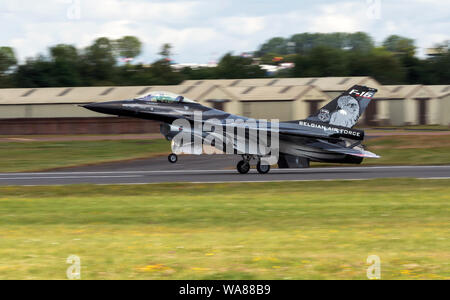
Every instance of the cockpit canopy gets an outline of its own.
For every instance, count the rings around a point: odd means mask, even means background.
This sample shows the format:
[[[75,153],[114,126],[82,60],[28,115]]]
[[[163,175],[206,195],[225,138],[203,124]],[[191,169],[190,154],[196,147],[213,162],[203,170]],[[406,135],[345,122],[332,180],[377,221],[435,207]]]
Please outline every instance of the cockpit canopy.
[[[175,94],[175,93],[159,91],[155,91],[150,94],[140,96],[134,99],[138,100],[152,102],[167,103],[196,103],[195,101],[191,100],[180,95]]]

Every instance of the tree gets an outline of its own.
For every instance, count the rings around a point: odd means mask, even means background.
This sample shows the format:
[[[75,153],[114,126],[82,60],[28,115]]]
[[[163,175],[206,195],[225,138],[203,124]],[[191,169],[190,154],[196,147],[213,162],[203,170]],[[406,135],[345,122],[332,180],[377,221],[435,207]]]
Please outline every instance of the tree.
[[[76,86],[81,84],[81,80],[79,67],[80,59],[78,51],[75,47],[71,45],[60,44],[50,48],[50,56],[52,64],[52,69],[51,74],[54,79],[56,86]]]
[[[230,52],[221,59],[216,69],[217,74],[218,78],[229,79],[255,78],[265,77],[265,71],[258,66],[252,64],[252,60],[253,59],[239,56],[233,56]]]
[[[51,47],[50,48],[50,56],[53,61],[65,61],[75,63],[79,60],[78,51],[73,45],[59,44],[58,45]]]
[[[14,50],[10,47],[0,47],[0,75],[4,74],[6,72],[13,66],[17,64],[17,60],[15,56]]]
[[[223,56],[217,67],[207,68],[185,68],[180,71],[174,71],[170,62],[172,48],[171,44],[164,44],[159,53],[162,57],[150,66],[130,64],[120,65],[116,64],[116,56],[135,57],[141,53],[142,44],[136,37],[126,36],[118,40],[111,40],[107,38],[98,38],[87,49],[80,50],[71,45],[60,44],[49,48],[49,53],[30,58],[16,68],[12,68],[17,62],[12,48],[0,46],[0,87],[42,87],[65,86],[120,85],[154,85],[177,84],[186,79],[213,79],[228,78],[232,79],[265,77],[266,73],[251,58],[234,55],[230,53]],[[279,77],[362,76],[370,76],[384,84],[450,84],[450,56],[448,42],[435,46],[440,49],[439,54],[424,60],[414,56],[415,51],[414,40],[395,35],[387,38],[383,43],[384,47],[375,48],[372,38],[364,32],[350,33],[338,33],[307,33],[297,34],[288,39],[277,37],[269,40],[261,46],[259,63],[278,64],[272,58],[282,56],[282,62],[295,62],[295,68],[282,70],[275,75]]]
[[[150,85],[157,84],[157,79],[155,78],[151,68],[144,66],[140,64],[136,65],[127,64],[122,66],[118,67],[118,74],[116,84],[121,85]]]
[[[434,58],[429,58],[431,59],[426,60],[426,68],[423,74],[425,74],[429,77],[427,84],[437,84],[448,85],[450,82],[450,52],[447,51],[441,55]]]
[[[281,37],[276,37],[271,39],[267,42],[263,44],[257,52],[258,56],[262,56],[268,53],[277,53],[281,55],[288,54],[287,44],[287,40]]]
[[[376,48],[370,53],[369,62],[369,73],[366,75],[374,77],[378,81],[383,84],[400,84],[405,83],[406,74],[404,69],[399,58],[392,53],[383,48]]]
[[[15,82],[17,87],[23,88],[36,87],[47,87],[58,86],[52,75],[52,63],[46,57],[42,55],[38,55],[35,59],[28,59],[24,64],[19,66],[16,71],[14,75]]]
[[[372,56],[371,53],[366,53],[362,51],[352,51],[350,52],[349,52],[346,59],[347,59],[347,65],[348,75],[351,76],[369,76],[370,73],[371,75],[371,66],[372,62],[371,60]]]
[[[159,53],[164,59],[169,60],[170,60],[170,56],[173,54],[171,52],[172,48],[171,44],[166,43],[161,47],[161,51]]]
[[[301,34],[297,34],[293,35],[290,39],[291,42],[295,44],[295,53],[300,54],[305,54],[310,51],[310,50],[316,46],[316,40],[318,36],[318,34],[303,33]]]
[[[113,43],[112,41],[105,37],[103,37],[96,40],[91,46],[87,47],[84,54],[82,63],[83,67],[82,70],[83,74],[86,78],[89,83],[95,85],[101,85],[112,84],[115,68],[116,62],[116,58]]]
[[[120,39],[119,39],[115,42],[116,46],[116,49],[119,55],[120,56],[124,58],[134,58],[138,57],[141,53],[142,49],[142,44],[140,40],[136,37],[132,36],[126,36]]]
[[[153,63],[151,67],[151,71],[155,79],[156,79],[155,84],[162,85],[166,85],[177,84],[181,83],[182,80],[183,82],[183,75],[178,72],[174,72],[170,65],[170,61],[166,59],[162,59]]]
[[[295,59],[295,66],[293,69],[293,75],[297,77],[311,77],[334,76],[345,76],[347,73],[347,69],[345,57],[343,50],[333,48],[325,46],[319,46],[312,49],[311,52],[305,55],[298,55],[297,59]]]
[[[274,58],[278,57],[282,57],[282,55],[277,53],[275,53],[269,52],[271,53],[267,53],[260,57],[260,60],[262,64],[275,65],[278,63],[274,61]]]
[[[389,51],[397,54],[401,54],[410,56],[414,56],[416,51],[416,48],[414,44],[415,43],[413,39],[411,39],[404,37],[396,35],[391,35],[383,42],[383,46]]]
[[[348,35],[347,46],[353,51],[367,52],[371,51],[374,47],[374,42],[372,38],[367,34],[363,32],[357,32],[352,34]]]
[[[418,58],[414,56],[407,55],[403,55],[399,57],[399,58],[405,73],[405,82],[409,84],[419,84],[423,81],[422,75],[424,71],[423,66],[424,66],[423,61],[422,61]]]
[[[337,49],[355,51],[370,51],[374,46],[373,40],[370,36],[363,32],[347,33],[335,32],[337,33],[326,33],[328,34],[316,33],[313,34],[309,33],[295,34],[288,40],[295,45],[295,53],[301,54],[305,54],[309,52],[313,49],[320,46]]]
[[[185,78],[186,79],[196,80],[205,79],[217,79],[217,75],[216,68],[214,67],[206,67],[196,68],[194,69],[190,67],[184,67],[180,72]]]

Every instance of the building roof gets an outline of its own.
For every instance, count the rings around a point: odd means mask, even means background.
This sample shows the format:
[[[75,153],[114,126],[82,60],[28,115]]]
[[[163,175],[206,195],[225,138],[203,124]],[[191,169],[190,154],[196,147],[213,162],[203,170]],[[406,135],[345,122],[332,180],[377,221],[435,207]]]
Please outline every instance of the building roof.
[[[0,104],[46,104],[69,103],[83,103],[118,100],[129,99],[137,96],[144,87],[77,87],[73,88],[39,88],[17,89],[0,89]]]
[[[427,85],[426,87],[432,91],[438,98],[442,98],[447,96],[450,95],[450,85]]]
[[[131,99],[141,95],[161,90],[181,94],[193,100],[197,100],[201,95],[207,91],[210,87],[206,86],[183,86],[172,85],[168,86],[134,86],[112,87],[85,87],[63,88],[37,88],[15,89],[0,89],[0,105],[17,104],[78,104],[96,102],[120,100]]]
[[[355,85],[370,85],[375,88],[379,88],[381,85],[372,78],[367,76],[365,77],[317,77],[295,78],[271,78],[249,79],[233,79],[211,80],[189,80],[182,83],[182,85],[215,85],[225,87],[250,87],[255,86],[259,87],[268,86],[302,86],[313,85],[318,87],[324,91],[344,91]]]
[[[216,79],[212,80],[187,80],[181,83],[181,85],[194,86],[203,85],[229,86],[233,85],[234,84],[240,80],[236,79],[220,79],[214,80]]]
[[[436,98],[437,95],[430,89],[425,86],[421,85],[387,85],[383,87],[387,89],[391,92],[390,98],[395,99],[421,98]]]
[[[441,98],[450,94],[450,85],[425,86],[421,85],[395,85],[383,86],[369,77],[327,77],[325,78],[274,78],[230,80],[216,80],[186,81],[181,85],[156,86],[82,87],[42,88],[8,89],[0,89],[0,105],[25,104],[81,104],[86,103],[129,99],[156,91],[161,90],[180,94],[192,100],[201,101],[215,94],[229,95],[230,100],[253,101],[278,100],[291,100],[298,99],[303,92],[310,92],[315,95],[308,95],[308,98],[329,99],[325,92],[341,92],[358,83],[379,89],[376,98],[381,99],[434,98],[437,97]]]
[[[234,96],[234,98],[240,101],[271,101],[275,100],[282,101],[288,101],[297,100],[301,98],[307,94],[313,95],[311,100],[327,100],[330,98],[328,96],[316,88],[311,86],[261,86],[257,87],[228,87],[224,89]]]
[[[291,84],[295,83],[299,85],[313,85],[317,87],[326,92],[329,91],[345,91],[355,85],[364,85],[370,80],[376,83],[375,88],[380,86],[377,82],[369,77],[324,77],[316,78],[310,77],[312,78],[291,78],[281,79],[279,83],[280,85]]]

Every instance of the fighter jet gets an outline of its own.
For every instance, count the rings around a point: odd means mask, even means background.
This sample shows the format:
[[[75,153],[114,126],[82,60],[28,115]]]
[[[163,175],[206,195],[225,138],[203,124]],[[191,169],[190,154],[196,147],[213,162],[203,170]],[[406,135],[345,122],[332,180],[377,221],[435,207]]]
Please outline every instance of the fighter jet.
[[[224,153],[242,156],[242,160],[237,164],[237,171],[242,174],[249,173],[252,162],[256,161],[257,171],[262,174],[268,173],[273,165],[278,164],[278,168],[310,168],[310,162],[361,164],[365,158],[380,158],[376,154],[366,151],[362,144],[365,135],[364,131],[353,129],[376,93],[377,89],[356,85],[333,100],[307,119],[283,122],[253,119],[228,113],[204,106],[197,102],[173,93],[156,91],[133,99],[88,104],[83,107],[96,112],[113,115],[145,119],[160,122],[160,132],[167,140],[172,141],[172,152],[168,157],[169,163],[176,163],[178,159],[177,153],[204,154],[204,148],[192,147],[195,142],[206,143]],[[276,153],[276,161],[264,160]],[[263,139],[261,133],[267,137]],[[255,148],[251,144],[258,144]]]

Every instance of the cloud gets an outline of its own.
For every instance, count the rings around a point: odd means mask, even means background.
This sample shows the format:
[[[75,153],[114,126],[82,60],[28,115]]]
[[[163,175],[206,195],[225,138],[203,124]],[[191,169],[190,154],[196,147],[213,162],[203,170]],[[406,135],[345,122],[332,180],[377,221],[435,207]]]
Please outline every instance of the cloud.
[[[391,34],[400,34],[416,39],[419,47],[424,48],[442,40],[449,39],[450,25],[450,3],[436,0],[416,0],[380,1],[380,19],[369,18],[367,12],[370,7],[365,0],[349,0],[339,1],[323,0],[317,1],[307,0],[303,1],[235,0],[180,0],[159,0],[155,1],[137,0],[43,0],[39,1],[25,0],[0,2],[0,26],[4,29],[0,38],[0,46],[9,45],[14,47],[20,59],[45,52],[48,46],[60,43],[74,44],[78,47],[85,47],[101,36],[116,38],[126,35],[135,35],[145,43],[144,52],[140,59],[146,63],[155,59],[162,43],[171,43],[174,47],[175,59],[180,62],[205,62],[218,59],[221,55],[233,50],[237,53],[244,51],[255,50],[268,39],[275,36],[287,37],[296,33],[307,32],[366,31],[379,42]],[[79,19],[76,13],[79,8]]]
[[[327,33],[328,32],[349,32],[366,31],[369,22],[367,14],[369,8],[360,2],[343,2],[339,4],[323,4],[318,7],[318,12],[314,14],[308,27],[310,31],[315,32]]]
[[[148,22],[159,22],[171,24],[172,23],[179,23],[188,20],[195,14],[201,3],[197,1],[184,1],[178,2],[158,1],[126,0],[98,0],[94,1],[85,1],[81,2],[81,7],[83,18],[92,19],[97,21],[114,19],[119,20],[125,17],[128,20]]]
[[[266,25],[265,17],[229,17],[225,18],[222,18],[219,23],[223,31],[235,35],[251,35],[261,31],[265,29]]]

